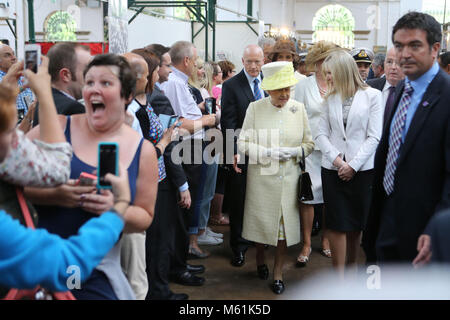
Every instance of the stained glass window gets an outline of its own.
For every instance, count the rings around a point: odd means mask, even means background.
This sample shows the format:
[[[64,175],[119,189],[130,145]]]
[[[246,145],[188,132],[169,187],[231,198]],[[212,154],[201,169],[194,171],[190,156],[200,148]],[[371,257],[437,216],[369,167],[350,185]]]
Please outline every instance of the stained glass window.
[[[318,10],[313,20],[312,26],[314,31],[313,36],[313,42],[324,40],[333,42],[345,48],[352,48],[354,45],[354,35],[353,31],[355,26],[355,21],[350,11],[346,8],[340,5],[327,5]]]

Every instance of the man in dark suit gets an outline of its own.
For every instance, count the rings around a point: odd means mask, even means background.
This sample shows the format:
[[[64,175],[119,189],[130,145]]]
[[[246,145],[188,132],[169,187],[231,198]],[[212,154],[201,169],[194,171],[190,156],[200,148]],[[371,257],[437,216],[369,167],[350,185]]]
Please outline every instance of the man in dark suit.
[[[51,77],[53,99],[55,103],[56,109],[58,114],[69,115],[83,113],[85,112],[84,105],[78,102],[82,97],[82,89],[84,85],[84,79],[83,72],[91,59],[89,48],[76,43],[66,42],[56,44],[48,51],[47,55],[49,59],[49,73]],[[38,112],[39,108],[37,104],[35,111],[33,126],[38,125]]]
[[[194,274],[204,273],[205,269],[204,265],[195,265],[187,263],[189,247],[189,237],[184,219],[185,217],[185,212],[179,208],[170,220],[172,237],[172,254],[170,268],[169,272],[171,280],[177,283],[185,285],[201,285],[205,279]],[[151,94],[147,94],[148,101],[156,114],[175,115],[175,112],[169,99],[160,88],[161,84],[168,81],[169,76],[172,71],[171,66],[172,62],[169,52],[170,48],[164,46],[159,44],[150,44],[144,48],[154,53],[160,58],[160,67],[158,71],[159,80],[155,85]],[[190,190],[187,176],[182,165],[174,163],[171,155],[173,150],[178,143],[174,141],[169,144],[164,153],[164,157],[167,175],[171,182],[171,187],[173,192],[178,194],[180,207],[189,209],[193,201]]]
[[[441,54],[440,55],[438,61],[441,67],[446,73],[450,75],[450,51],[448,51]]]
[[[397,85],[400,81],[404,79],[404,75],[399,65],[396,61],[396,55],[395,48],[390,48],[387,53],[386,58],[384,61],[384,66],[385,76],[380,78],[372,79],[368,80],[367,84],[376,89],[380,90],[382,93],[384,112],[383,123],[383,127],[386,123],[387,115],[391,112],[394,105],[395,89]]]
[[[242,128],[243,123],[248,105],[252,102],[261,98],[265,95],[264,91],[260,88],[261,80],[261,67],[264,61],[264,54],[262,49],[256,45],[250,45],[245,48],[242,60],[244,68],[241,72],[223,83],[222,89],[221,110],[221,127],[224,138],[224,158],[227,164],[233,164],[231,181],[232,187],[230,221],[230,245],[233,252],[232,265],[237,267],[242,266],[245,262],[245,253],[250,243],[241,237],[244,209],[247,165],[248,161],[243,164],[245,157],[239,158],[236,142],[239,133],[237,130]],[[231,146],[232,150],[227,150],[227,146]]]
[[[393,29],[392,38],[396,52],[396,58],[407,78],[397,86],[394,107],[387,119],[375,158],[372,206],[363,240],[363,244],[368,262],[411,262],[426,249],[423,239],[426,226],[430,219],[437,211],[450,206],[450,110],[449,106],[450,96],[450,77],[441,70],[436,62],[442,36],[440,24],[431,15],[415,12],[410,12],[401,17]]]

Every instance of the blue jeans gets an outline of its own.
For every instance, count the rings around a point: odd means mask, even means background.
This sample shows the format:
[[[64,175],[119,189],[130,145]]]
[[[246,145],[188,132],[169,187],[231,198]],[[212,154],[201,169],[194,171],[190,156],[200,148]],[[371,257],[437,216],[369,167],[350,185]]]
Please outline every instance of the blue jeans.
[[[211,202],[214,197],[216,186],[217,175],[218,169],[218,162],[219,157],[216,155],[215,160],[212,164],[206,164],[207,167],[206,172],[206,177],[204,186],[202,199],[200,202],[200,210],[198,228],[203,230],[206,229],[207,224],[209,219],[210,213]]]

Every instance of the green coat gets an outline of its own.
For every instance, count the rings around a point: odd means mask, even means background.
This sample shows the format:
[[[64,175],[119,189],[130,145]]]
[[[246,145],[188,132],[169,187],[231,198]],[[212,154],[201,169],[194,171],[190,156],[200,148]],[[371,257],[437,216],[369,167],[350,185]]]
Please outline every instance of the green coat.
[[[287,245],[293,245],[300,242],[300,226],[299,211],[297,199],[298,181],[300,172],[299,163],[302,153],[300,148],[304,149],[305,157],[313,151],[314,145],[311,135],[306,112],[303,104],[291,99],[284,107],[278,108],[272,105],[269,97],[251,103],[248,107],[242,129],[238,141],[238,149],[249,156],[249,160],[242,236],[246,239],[256,242],[277,246],[280,219],[283,215]],[[298,147],[298,156],[287,161],[277,161],[259,155],[264,148],[274,148],[277,147]]]

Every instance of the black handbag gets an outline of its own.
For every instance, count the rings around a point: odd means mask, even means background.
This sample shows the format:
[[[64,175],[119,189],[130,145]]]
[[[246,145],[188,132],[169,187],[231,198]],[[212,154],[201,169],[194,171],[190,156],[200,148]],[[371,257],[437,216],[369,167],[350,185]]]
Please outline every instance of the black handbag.
[[[311,179],[309,173],[305,171],[305,160],[304,151],[302,147],[302,158],[299,165],[300,165],[301,173],[299,177],[298,184],[298,200],[299,202],[310,201],[314,199],[313,193],[312,190],[312,184]]]

